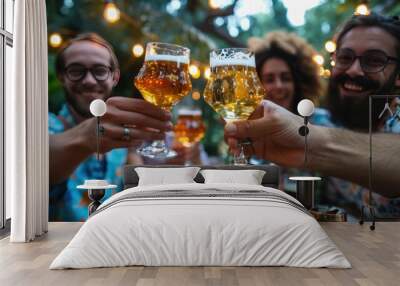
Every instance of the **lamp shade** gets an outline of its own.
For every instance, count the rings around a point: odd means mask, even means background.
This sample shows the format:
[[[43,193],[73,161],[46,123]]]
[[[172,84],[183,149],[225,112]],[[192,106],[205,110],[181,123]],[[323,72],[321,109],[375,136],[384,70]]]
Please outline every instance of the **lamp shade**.
[[[92,101],[90,105],[90,111],[92,115],[96,117],[100,117],[104,115],[106,113],[107,109],[106,103],[102,100],[100,99],[96,99]]]
[[[308,117],[312,115],[314,112],[314,105],[312,101],[308,99],[304,99],[300,101],[297,107],[297,110],[300,115],[304,117]]]

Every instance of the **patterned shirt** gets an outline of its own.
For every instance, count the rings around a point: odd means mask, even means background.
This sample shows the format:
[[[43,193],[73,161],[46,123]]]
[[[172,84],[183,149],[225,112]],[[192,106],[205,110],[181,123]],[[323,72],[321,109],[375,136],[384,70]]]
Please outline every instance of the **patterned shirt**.
[[[328,177],[326,180],[326,185],[325,196],[329,202],[346,209],[356,214],[360,211],[362,204],[366,205],[368,202],[368,189],[351,182],[341,179],[332,177]],[[373,192],[373,201],[375,205],[376,216],[380,218],[387,218],[400,217],[400,199],[389,199]],[[400,105],[397,105],[396,111],[386,122],[383,131],[387,133],[396,133],[400,134]],[[326,111],[325,116],[315,118],[313,124],[329,127],[341,127],[339,126],[334,126],[328,111]]]
[[[318,194],[328,200],[323,202],[345,208],[348,211],[353,212],[359,212],[362,205],[368,203],[368,189],[351,182],[341,179],[333,177],[323,177],[324,184],[323,189],[318,188],[319,192],[323,190],[324,194]],[[387,218],[400,217],[400,198],[396,199],[389,199],[373,192],[373,199],[375,206],[376,216],[379,218]],[[295,192],[296,186],[294,182],[287,179],[291,176],[311,175],[308,172],[290,168],[281,168],[281,181],[280,188],[289,192]],[[310,123],[321,126],[330,127],[341,127],[334,124],[329,111],[320,108],[316,108],[314,114],[310,119]],[[394,133],[400,134],[400,102],[398,101],[395,113],[386,121],[383,132]],[[267,163],[265,161],[252,158],[251,163],[254,164],[258,164]]]
[[[110,184],[114,184],[118,185],[117,191],[122,190],[122,178],[123,166],[126,164],[128,151],[124,148],[120,148],[111,151],[100,157],[100,160],[98,161],[95,154],[90,156],[77,167],[67,180],[59,184],[50,186],[49,203],[49,221],[85,221],[88,216],[88,205],[90,201],[87,196],[87,191],[77,189],[77,186],[83,184],[86,179],[102,179],[107,180]],[[77,125],[66,104],[64,105],[58,115],[49,112],[49,135],[62,133],[67,129]],[[114,191],[107,189],[104,199],[110,197]],[[59,168],[63,168],[60,164]]]

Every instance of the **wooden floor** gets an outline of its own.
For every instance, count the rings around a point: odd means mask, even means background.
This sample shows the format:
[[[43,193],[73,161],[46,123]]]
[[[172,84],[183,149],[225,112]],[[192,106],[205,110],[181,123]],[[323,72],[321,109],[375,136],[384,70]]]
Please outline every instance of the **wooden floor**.
[[[168,286],[191,285],[244,285],[248,286],[275,285],[360,285],[364,286],[377,285],[387,286],[394,285],[400,285],[400,222],[394,222],[377,223],[377,229],[373,232],[369,230],[368,225],[360,226],[356,224],[340,223],[324,223],[323,227],[343,252],[352,264],[353,268],[348,270],[328,269],[313,269],[278,267],[132,267],[77,270],[48,270],[49,265],[55,257],[66,245],[80,227],[81,223],[51,223],[47,235],[29,244],[10,244],[8,237],[0,241],[0,286],[35,285],[66,285],[70,286],[81,285],[130,285],[143,286],[164,285]]]

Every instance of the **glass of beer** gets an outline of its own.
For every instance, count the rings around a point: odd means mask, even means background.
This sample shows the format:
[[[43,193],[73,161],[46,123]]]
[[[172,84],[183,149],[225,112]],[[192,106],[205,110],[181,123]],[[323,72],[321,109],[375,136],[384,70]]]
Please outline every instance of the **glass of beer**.
[[[255,66],[255,58],[254,53],[247,49],[243,48],[224,48],[211,51],[210,56],[210,66],[211,74],[204,91],[204,97],[206,102],[213,107],[213,109],[223,117],[226,122],[242,120],[247,120],[250,115],[261,102],[264,97],[265,92],[257,74]],[[234,155],[234,165],[244,165],[248,163],[243,148],[243,143],[241,146],[239,155]]]
[[[206,129],[202,119],[202,112],[198,109],[193,109],[183,108],[178,110],[178,118],[174,128],[175,140],[183,146],[188,149],[193,147],[197,143],[201,141],[205,134]],[[192,164],[191,160],[186,158],[185,165],[190,165]]]
[[[141,93],[145,100],[170,112],[174,105],[190,92],[192,87],[188,68],[190,52],[188,48],[172,44],[155,42],[151,42],[146,45],[146,51],[144,63],[135,79],[135,85]],[[143,146],[137,152],[144,156],[157,159],[171,158],[176,156],[176,152],[167,148],[164,140],[157,140],[148,145]]]
[[[197,109],[189,109],[183,108],[178,111],[178,117],[177,122],[174,128],[175,136],[176,140],[184,146],[187,147],[192,147],[196,143],[200,142],[203,137],[204,137],[205,133],[205,126],[202,119],[202,114],[201,110]]]

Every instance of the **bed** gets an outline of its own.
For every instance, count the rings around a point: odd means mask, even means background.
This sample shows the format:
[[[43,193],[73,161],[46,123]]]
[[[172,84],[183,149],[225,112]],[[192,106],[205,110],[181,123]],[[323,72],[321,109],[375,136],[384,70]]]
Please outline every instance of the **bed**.
[[[343,254],[330,239],[317,222],[297,200],[276,188],[279,181],[279,169],[275,166],[200,166],[201,172],[191,172],[191,181],[182,181],[188,174],[187,167],[164,166],[126,166],[124,172],[125,190],[113,196],[102,204],[99,208],[86,222],[72,240],[50,265],[50,269],[112,267],[136,265],[153,266],[274,266],[351,268],[350,264]],[[253,174],[249,182],[247,173]],[[253,182],[254,178],[258,179],[258,185]],[[179,172],[187,172],[181,176]]]

